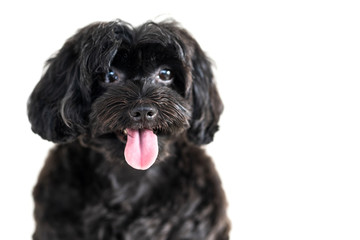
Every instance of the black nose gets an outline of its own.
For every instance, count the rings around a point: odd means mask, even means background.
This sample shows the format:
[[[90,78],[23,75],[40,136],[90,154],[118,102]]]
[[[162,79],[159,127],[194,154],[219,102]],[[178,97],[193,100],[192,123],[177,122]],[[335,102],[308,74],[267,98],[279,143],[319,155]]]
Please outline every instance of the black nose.
[[[136,121],[145,120],[152,120],[156,118],[158,111],[154,106],[150,105],[141,105],[132,109],[129,113],[131,118]]]

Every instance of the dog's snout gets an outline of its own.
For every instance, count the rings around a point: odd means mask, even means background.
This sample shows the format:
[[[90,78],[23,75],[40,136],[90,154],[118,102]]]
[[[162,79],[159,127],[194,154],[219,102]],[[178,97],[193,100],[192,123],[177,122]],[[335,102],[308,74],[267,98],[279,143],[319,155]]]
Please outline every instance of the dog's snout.
[[[155,106],[149,105],[141,105],[132,109],[129,113],[130,117],[135,121],[145,120],[149,121],[155,119],[158,113],[158,111]]]

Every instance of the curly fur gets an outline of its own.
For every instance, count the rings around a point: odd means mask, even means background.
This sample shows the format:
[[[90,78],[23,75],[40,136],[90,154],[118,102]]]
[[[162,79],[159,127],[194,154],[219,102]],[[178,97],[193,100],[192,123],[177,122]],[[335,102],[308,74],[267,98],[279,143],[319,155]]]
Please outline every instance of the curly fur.
[[[33,236],[33,240],[82,239],[145,239],[194,239],[227,240],[230,226],[226,213],[226,202],[219,178],[211,160],[200,146],[211,142],[218,127],[218,123],[223,107],[214,82],[210,62],[198,44],[187,31],[174,21],[148,22],[138,27],[134,27],[124,21],[94,23],[81,29],[67,41],[55,56],[48,60],[45,73],[29,98],[28,113],[33,131],[45,139],[58,143],[49,155],[34,190],[36,230]],[[127,137],[125,129],[150,129],[157,135],[159,151],[154,165],[146,170],[136,170],[127,165],[123,156]],[[149,109],[155,110],[148,117],[136,118],[130,114],[135,109]],[[170,80],[159,80],[158,73],[162,68],[170,69],[173,75]],[[116,78],[109,80],[115,74]]]

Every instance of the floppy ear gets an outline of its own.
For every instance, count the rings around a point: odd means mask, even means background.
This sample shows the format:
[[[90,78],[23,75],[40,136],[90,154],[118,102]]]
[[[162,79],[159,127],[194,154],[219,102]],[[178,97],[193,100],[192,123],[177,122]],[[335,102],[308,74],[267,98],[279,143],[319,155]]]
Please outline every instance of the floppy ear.
[[[214,134],[218,131],[219,127],[218,124],[220,116],[223,110],[223,105],[218,92],[214,79],[211,66],[211,63],[198,44],[194,42],[191,56],[192,86],[191,90],[192,92],[193,109],[190,129],[188,131],[188,138],[197,144],[207,144],[213,141]]]
[[[55,142],[63,142],[73,140],[79,135],[81,131],[84,131],[83,127],[85,122],[83,111],[80,107],[86,100],[81,98],[79,89],[80,67],[78,62],[79,54],[76,50],[76,40],[74,39],[66,43],[56,56],[48,60],[47,65],[47,70],[33,91],[28,102],[28,116],[32,126],[32,130],[43,138]]]
[[[171,21],[169,22],[166,21],[159,24],[169,31],[168,35],[171,35],[176,42],[174,45],[178,50],[178,54],[183,60],[185,69],[188,69],[186,84],[186,96],[192,103],[193,109],[190,127],[187,133],[189,139],[198,145],[210,143],[213,139],[215,132],[219,129],[218,124],[220,116],[223,110],[223,105],[214,81],[212,70],[212,64],[193,37],[184,29],[180,28],[176,22]]]
[[[28,116],[32,126],[32,130],[43,138],[55,142],[68,142],[73,140],[87,131],[88,119],[91,106],[91,91],[93,79],[98,74],[103,74],[108,70],[110,63],[122,41],[122,37],[128,35],[124,32],[130,32],[129,27],[119,21],[107,23],[98,23],[90,25],[82,29],[65,43],[56,56],[48,60],[45,73],[31,94],[28,103]]]

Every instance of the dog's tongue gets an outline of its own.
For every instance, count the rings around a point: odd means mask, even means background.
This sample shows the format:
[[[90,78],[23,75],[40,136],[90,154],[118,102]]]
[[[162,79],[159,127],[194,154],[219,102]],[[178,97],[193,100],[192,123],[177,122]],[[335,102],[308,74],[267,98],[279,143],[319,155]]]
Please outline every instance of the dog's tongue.
[[[130,129],[126,129],[127,133],[127,141],[124,152],[125,158],[128,164],[133,168],[141,170],[145,170],[152,166],[156,159],[158,154],[158,144],[157,137],[151,130],[145,129],[136,130]]]

